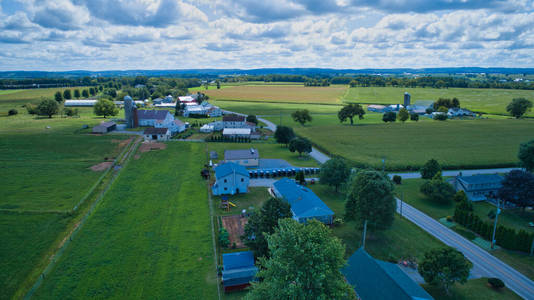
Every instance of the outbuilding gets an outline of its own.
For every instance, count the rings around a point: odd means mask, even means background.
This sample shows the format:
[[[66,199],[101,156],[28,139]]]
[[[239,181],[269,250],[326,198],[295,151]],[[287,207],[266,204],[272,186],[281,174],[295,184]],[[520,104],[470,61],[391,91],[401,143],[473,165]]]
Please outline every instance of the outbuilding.
[[[102,134],[110,132],[117,129],[116,128],[117,124],[115,122],[111,121],[109,122],[104,122],[98,125],[93,127],[92,132],[93,133],[98,133]]]
[[[259,269],[254,264],[254,257],[252,251],[244,251],[242,252],[227,253],[222,255],[223,264],[222,275],[222,282],[225,292],[230,291],[243,289],[250,285],[250,282],[256,280],[255,276]]]
[[[161,141],[165,141],[169,140],[171,136],[171,131],[167,128],[146,128],[144,132],[144,138],[146,141],[155,140]]]
[[[259,167],[259,154],[258,150],[254,148],[249,149],[229,150],[224,150],[224,158],[225,162],[232,162],[247,167]]]
[[[223,136],[229,138],[235,138],[239,137],[250,138],[251,134],[251,129],[249,128],[224,128],[223,131]]]

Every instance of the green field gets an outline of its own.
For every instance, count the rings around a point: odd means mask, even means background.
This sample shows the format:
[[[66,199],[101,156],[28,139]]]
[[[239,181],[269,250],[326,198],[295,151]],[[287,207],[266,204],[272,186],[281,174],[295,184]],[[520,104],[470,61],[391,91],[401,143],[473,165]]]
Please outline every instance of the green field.
[[[505,109],[507,104],[511,102],[513,98],[524,97],[534,102],[534,91],[530,90],[493,89],[455,88],[441,89],[431,88],[376,87],[356,87],[349,88],[342,101],[349,102],[383,104],[392,104],[403,103],[403,96],[404,92],[410,92],[412,103],[418,100],[431,100],[435,101],[441,98],[451,98],[456,97],[460,100],[461,106],[478,112],[482,112],[492,114],[507,114]],[[529,115],[534,117],[534,112],[530,112]]]
[[[214,299],[217,295],[217,281],[214,264],[206,183],[197,175],[205,160],[205,145],[198,143],[168,143],[168,149],[143,153],[140,159],[131,161],[81,230],[68,247],[55,268],[37,291],[36,298],[148,298]]]
[[[342,104],[331,105],[315,104],[282,103],[253,101],[231,100],[210,100],[210,102],[224,109],[245,114],[262,115],[288,115],[299,109],[307,109],[312,113],[321,113],[336,114],[342,108]]]
[[[53,98],[55,93],[58,91],[62,92],[66,89],[71,89],[71,91],[77,89],[81,90],[88,87],[73,87],[69,88],[50,88],[34,89],[12,90],[0,90],[0,114],[6,112],[10,109],[15,108],[21,113],[26,110],[21,106],[27,103],[32,103],[36,104],[40,102],[41,97],[48,97]]]
[[[355,126],[343,124],[330,125],[314,126],[313,121],[311,125],[301,126],[293,126],[296,133],[313,141],[322,149],[334,155],[340,155],[357,164],[382,168],[382,159],[386,158],[386,169],[398,170],[417,169],[428,160],[434,158],[447,168],[479,168],[516,165],[518,161],[517,154],[519,144],[534,138],[534,120],[485,119],[484,120],[451,120],[443,122],[435,121],[397,123],[391,124],[362,124]],[[330,124],[334,124],[336,116],[329,116],[333,119]]]
[[[523,299],[507,288],[499,290],[494,289],[488,286],[487,282],[487,278],[471,279],[465,285],[455,284],[451,289],[451,295],[446,295],[444,291],[437,287],[426,285],[423,287],[437,300],[506,300]]]
[[[236,100],[277,102],[288,103],[330,104],[341,104],[341,98],[345,92],[347,87],[344,85],[337,85],[326,87],[306,87],[302,85],[260,85],[256,86],[242,85],[218,89],[208,90],[204,92],[212,99],[219,100]]]

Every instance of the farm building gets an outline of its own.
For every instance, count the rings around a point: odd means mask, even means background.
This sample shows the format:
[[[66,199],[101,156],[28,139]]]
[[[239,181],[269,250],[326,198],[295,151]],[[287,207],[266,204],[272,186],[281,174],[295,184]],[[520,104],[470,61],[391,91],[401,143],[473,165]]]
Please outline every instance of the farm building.
[[[250,285],[250,282],[255,280],[255,276],[259,269],[254,264],[254,257],[252,251],[245,251],[243,252],[238,252],[223,254],[222,257],[223,262],[222,279],[222,283],[225,291],[240,290]]]
[[[395,105],[390,105],[386,107],[386,111],[392,111],[397,112],[402,108],[404,108],[404,106],[400,104],[393,104]]]
[[[213,195],[221,195],[228,194],[232,195],[242,193],[248,193],[249,177],[249,173],[245,167],[235,163],[229,162],[225,163],[221,164],[215,168],[215,172],[216,182],[212,187],[212,191]]]
[[[169,140],[171,136],[171,131],[167,128],[146,128],[143,134],[145,141],[157,140],[160,141],[165,141]]]
[[[137,114],[138,124],[140,126],[154,126],[156,125],[156,121],[161,120],[165,121],[164,122],[164,123],[168,123],[173,122],[174,118],[170,112],[166,110],[137,110]]]
[[[416,100],[414,104],[407,107],[408,111],[412,112],[410,113],[422,114],[426,114],[426,110],[430,108],[430,109],[434,109],[433,108],[434,101],[430,100]]]
[[[91,107],[95,105],[98,100],[90,100],[87,99],[83,100],[65,100],[64,105],[66,107]]]
[[[202,133],[210,133],[214,131],[214,126],[210,124],[204,124],[204,125],[200,127],[199,131]]]
[[[251,136],[251,129],[249,128],[224,128],[223,131],[223,136],[229,138],[250,138]]]
[[[246,117],[242,115],[230,114],[228,115],[224,115],[223,118],[223,124],[224,128],[247,128],[246,125]]]
[[[378,299],[385,300],[411,300],[415,299],[424,300],[434,299],[425,290],[414,281],[395,264],[375,259],[368,254],[363,248],[360,248],[348,259],[347,264],[341,271],[349,284],[353,286],[359,299],[366,300]]]
[[[371,112],[375,112],[382,113],[386,111],[386,106],[382,105],[368,105],[367,110]]]
[[[477,115],[471,111],[467,109],[459,108],[450,108],[448,111],[447,115],[450,117],[458,117],[467,116],[474,117]]]
[[[205,101],[201,103],[203,104],[197,105],[186,105],[185,109],[184,110],[184,117],[188,117],[192,115],[197,115],[213,117],[217,117],[222,115],[222,112],[220,108],[212,105],[206,101]]]
[[[195,102],[196,100],[196,98],[190,95],[186,96],[179,96],[178,99],[180,102]]]
[[[110,132],[116,129],[117,125],[115,122],[109,121],[111,122],[104,122],[98,125],[93,127],[92,132],[93,133],[100,133],[102,134]]]
[[[176,103],[162,103],[158,104],[155,104],[154,107],[161,108],[170,108],[174,109],[176,107]]]
[[[176,119],[172,121],[164,120],[157,120],[155,123],[155,127],[158,128],[166,128],[170,129],[171,133],[171,134],[178,133],[182,132],[186,130],[186,126],[185,123],[178,119]]]
[[[452,179],[452,184],[454,188],[458,191],[463,190],[467,196],[470,201],[484,201],[489,199],[487,198],[494,199],[496,196],[498,191],[502,186],[502,182],[504,179],[501,175],[495,174],[481,174],[469,176],[462,176],[461,174]]]
[[[259,167],[259,154],[258,150],[254,148],[249,149],[233,150],[225,150],[224,154],[224,158],[225,162],[232,162],[247,167]]]
[[[332,224],[334,212],[312,191],[309,188],[296,184],[294,180],[284,178],[274,183],[272,187],[272,191],[277,198],[283,199],[290,204],[293,218],[300,223],[304,223],[308,220],[312,219],[316,219],[326,224]]]
[[[403,104],[405,108],[406,107],[410,105],[411,99],[411,95],[407,92],[405,92],[404,95],[404,100]]]

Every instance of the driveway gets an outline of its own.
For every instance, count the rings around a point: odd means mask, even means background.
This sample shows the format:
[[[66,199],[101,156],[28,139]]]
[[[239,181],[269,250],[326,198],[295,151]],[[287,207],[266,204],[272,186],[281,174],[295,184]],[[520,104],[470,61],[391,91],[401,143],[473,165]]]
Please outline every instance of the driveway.
[[[497,277],[504,281],[507,287],[525,299],[534,300],[534,282],[522,274],[481,248],[422,212],[403,202],[402,207],[402,216],[448,245],[455,248],[463,253],[473,264],[473,268],[471,274],[472,277]],[[400,213],[400,200],[397,198],[397,212]]]
[[[488,174],[503,173],[507,173],[513,170],[522,170],[519,168],[495,168],[493,169],[486,169],[464,170],[451,170],[442,172],[442,176],[457,176],[461,172],[465,176],[469,176],[479,174]],[[404,172],[402,173],[388,173],[389,177],[391,178],[395,175],[399,175],[404,179],[412,179],[421,178],[421,174],[418,172]]]

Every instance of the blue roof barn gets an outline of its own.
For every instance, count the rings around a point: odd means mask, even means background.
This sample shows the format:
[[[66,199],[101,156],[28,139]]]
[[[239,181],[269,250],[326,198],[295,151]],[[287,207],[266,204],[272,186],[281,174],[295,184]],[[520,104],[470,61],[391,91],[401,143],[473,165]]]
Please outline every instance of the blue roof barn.
[[[255,276],[259,269],[254,264],[254,259],[252,251],[245,251],[243,252],[238,252],[223,254],[223,259],[222,282],[225,291],[236,290],[244,288],[249,285],[251,281],[255,280]]]

